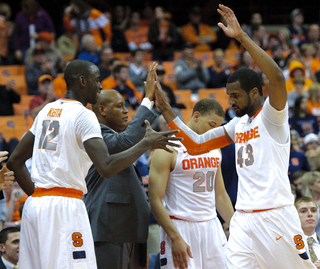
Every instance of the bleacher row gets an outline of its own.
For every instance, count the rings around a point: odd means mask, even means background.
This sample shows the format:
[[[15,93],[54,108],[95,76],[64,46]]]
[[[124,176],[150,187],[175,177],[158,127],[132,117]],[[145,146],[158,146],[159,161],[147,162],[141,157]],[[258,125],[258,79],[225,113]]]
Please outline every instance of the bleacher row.
[[[27,95],[27,88],[25,78],[25,66],[21,65],[14,65],[12,66],[0,66],[0,85],[5,85],[8,81],[12,81],[12,88],[18,92],[21,96],[21,100],[19,104],[13,104],[15,116],[4,116],[0,117],[0,133],[7,141],[14,137],[20,139],[25,132],[29,130],[34,120],[29,115],[29,106],[30,100],[34,97],[31,95]],[[182,54],[179,52],[174,53],[174,61],[170,62],[162,62],[162,67],[166,72],[164,78],[164,83],[172,88],[176,97],[176,102],[184,104],[187,109],[181,109],[181,113],[185,121],[186,121],[190,118],[195,101],[192,100],[191,95],[192,95],[191,90],[177,90],[176,84],[176,80],[173,69],[176,62]],[[213,98],[219,101],[225,111],[229,106],[229,99],[224,87],[217,89],[200,89],[198,92],[198,99],[209,98]],[[195,58],[202,60],[207,67],[213,65],[213,54],[212,50],[207,52],[194,52]],[[234,67],[239,61],[239,51],[235,50],[227,50],[226,53],[227,62]],[[129,63],[131,58],[131,53],[114,53],[114,57],[120,59],[125,63]],[[145,59],[147,64],[151,64],[152,60],[151,59],[152,55],[147,53]],[[129,120],[131,120],[135,113],[135,111],[129,111]]]

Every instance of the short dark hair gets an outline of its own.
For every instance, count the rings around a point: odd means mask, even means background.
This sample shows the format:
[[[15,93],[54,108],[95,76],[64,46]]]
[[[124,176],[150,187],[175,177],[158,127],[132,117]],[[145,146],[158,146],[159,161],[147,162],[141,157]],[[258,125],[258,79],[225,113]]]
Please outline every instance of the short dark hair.
[[[89,75],[90,70],[91,66],[94,66],[94,64],[90,62],[89,61],[76,59],[76,60],[71,61],[68,66],[67,66],[64,74],[64,78],[66,82],[67,88],[68,89],[74,87],[75,83],[75,82],[81,75],[85,76]]]
[[[127,65],[119,64],[121,65],[117,65],[114,69],[114,71],[113,69],[114,74],[116,74],[120,72],[122,68],[128,68],[128,66]]]
[[[5,243],[8,239],[8,234],[18,232],[20,232],[20,229],[16,227],[8,227],[1,230],[0,235],[0,244],[5,244]]]
[[[135,57],[136,53],[140,51],[141,52],[145,52],[141,49],[139,48],[137,49],[133,51],[132,51],[131,55],[132,53],[132,57]]]
[[[303,176],[306,172],[305,170],[299,170],[295,172],[294,172],[291,177],[292,182],[299,178]]]
[[[263,96],[262,89],[262,81],[259,75],[254,71],[248,68],[243,67],[236,70],[236,71],[231,74],[227,81],[227,83],[233,83],[238,81],[240,83],[241,89],[242,89],[247,93],[249,93],[252,89],[256,87],[258,89],[260,96]]]
[[[192,115],[193,114],[197,111],[202,115],[207,115],[213,113],[217,114],[219,116],[224,118],[224,111],[222,107],[219,103],[219,102],[214,99],[210,98],[205,98],[199,101],[194,105],[193,111]]]

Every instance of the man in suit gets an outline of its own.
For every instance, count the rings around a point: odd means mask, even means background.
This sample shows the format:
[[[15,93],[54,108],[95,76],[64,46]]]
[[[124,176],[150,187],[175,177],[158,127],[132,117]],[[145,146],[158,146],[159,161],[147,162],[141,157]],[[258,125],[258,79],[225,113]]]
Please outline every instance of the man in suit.
[[[140,175],[135,166],[132,165],[108,179],[101,177],[94,166],[91,167],[86,178],[88,192],[84,198],[90,221],[94,240],[98,268],[109,269],[138,268],[145,267],[147,253],[145,244],[147,240],[150,209],[149,201],[146,195]],[[127,108],[125,106],[125,101],[119,92],[115,90],[102,90],[93,109],[100,123],[103,138],[108,147],[109,153],[114,154],[120,152],[129,148],[141,140],[145,133],[145,126],[144,121],[147,120],[151,122],[155,119],[155,115],[151,112],[154,89],[153,83],[149,84],[147,79],[145,94],[146,94],[131,123],[128,124]],[[117,132],[124,130],[121,134]]]
[[[301,197],[296,200],[295,205],[297,209],[301,224],[302,229],[307,238],[308,245],[311,259],[315,266],[320,269],[320,237],[315,231],[318,221],[318,206],[312,198],[308,197]]]
[[[0,232],[0,250],[2,254],[0,260],[0,269],[18,269],[19,247],[20,235],[20,231],[18,228],[14,227],[7,227]]]

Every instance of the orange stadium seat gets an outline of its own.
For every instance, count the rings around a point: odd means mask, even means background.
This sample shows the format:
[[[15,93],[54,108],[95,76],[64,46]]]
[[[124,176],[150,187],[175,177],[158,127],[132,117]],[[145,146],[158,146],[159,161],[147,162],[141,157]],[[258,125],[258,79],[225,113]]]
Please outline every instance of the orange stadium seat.
[[[202,61],[206,67],[212,66],[214,64],[213,57],[213,51],[194,51],[194,58],[201,60],[203,60]],[[174,61],[176,62],[181,56],[181,52],[174,52]]]
[[[115,52],[117,53],[113,53],[113,58],[117,58],[121,60],[123,62],[129,62],[131,61],[131,57],[132,57],[130,52]]]
[[[21,95],[20,103],[16,104],[13,104],[14,112],[15,115],[28,115],[29,113],[29,104],[32,99],[33,99],[34,95]]]
[[[16,138],[20,140],[23,134],[29,130],[33,123],[33,118],[30,116],[17,115],[13,116],[1,116],[0,119],[0,133],[2,133],[2,135],[6,140],[10,140],[12,138]]]
[[[213,89],[198,89],[199,99],[208,98],[212,98],[217,100],[223,108],[225,110],[227,110],[229,107],[229,96],[226,92],[226,89],[224,88],[217,88]]]
[[[0,77],[0,85],[6,85],[7,82],[10,81],[12,82],[12,87],[15,91],[21,95],[26,94],[27,94],[27,86],[24,73],[19,75],[1,76]]]
[[[174,93],[174,94],[176,98],[176,103],[179,104],[181,104],[180,103],[185,105],[187,109],[192,109],[193,107],[193,102],[191,101],[191,97],[192,91],[189,89],[185,89],[181,90],[176,90]]]
[[[24,75],[26,67],[23,65],[11,65],[7,66],[0,66],[0,77],[7,77],[19,75]]]
[[[226,49],[225,52],[225,62],[230,63],[231,66],[236,66],[240,64],[240,53],[239,49]]]
[[[164,84],[168,86],[174,91],[177,89],[176,80],[176,78],[174,74],[174,68],[175,62],[169,61],[163,61],[162,64],[163,70],[165,70],[164,79]]]
[[[25,133],[31,128],[26,126],[21,127],[22,126],[14,128],[4,127],[6,128],[1,128],[0,135],[1,136],[7,141],[8,141],[12,138],[16,138],[16,139],[20,140]]]
[[[180,109],[180,112],[182,115],[184,123],[187,124],[191,117],[193,110],[194,109],[190,109],[191,108],[187,109]]]

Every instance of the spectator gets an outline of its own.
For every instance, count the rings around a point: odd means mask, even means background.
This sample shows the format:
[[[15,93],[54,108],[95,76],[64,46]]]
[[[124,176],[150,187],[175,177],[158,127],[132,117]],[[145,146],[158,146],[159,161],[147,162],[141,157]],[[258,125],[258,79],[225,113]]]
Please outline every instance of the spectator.
[[[285,64],[284,51],[282,45],[278,44],[277,45],[273,45],[271,50],[272,56],[274,60],[278,65],[282,70],[285,66]]]
[[[294,61],[291,62],[289,66],[289,78],[290,79],[286,80],[286,89],[288,93],[293,90],[294,86],[294,78],[297,76],[302,76],[305,78],[303,92],[307,91],[307,90],[313,83],[314,82],[310,79],[306,77],[306,67],[299,61],[294,60]]]
[[[277,34],[278,36],[279,42],[282,47],[284,51],[284,57],[286,58],[292,51],[293,44],[291,42],[291,35],[289,30],[287,29],[289,28],[283,28],[279,30]]]
[[[260,77],[262,77],[262,73],[260,69],[257,65],[253,60],[252,56],[250,55],[248,51],[245,50],[241,53],[240,58],[240,66],[237,68],[240,68],[245,67],[255,71]]]
[[[103,80],[102,80],[101,84],[104,90],[105,89],[113,89],[116,84],[114,73],[114,70],[116,66],[122,64],[121,60],[118,58],[112,58],[109,63],[110,75]]]
[[[219,27],[216,33],[217,35],[217,41],[213,45],[214,48],[220,48],[224,50],[228,49],[237,50],[239,49],[239,46],[240,44],[236,39],[228,37],[228,36],[224,34],[223,30]],[[227,24],[226,23],[223,17],[220,14],[220,21],[225,24]]]
[[[230,64],[225,62],[225,54],[223,50],[221,49],[215,49],[213,53],[214,64],[208,68],[209,76],[210,74],[210,79],[208,83],[208,88],[219,88],[226,87],[227,80],[229,77],[232,71],[230,67]]]
[[[290,147],[289,164],[288,173],[289,179],[293,184],[292,176],[294,173],[301,170],[306,171],[310,171],[310,167],[307,158],[304,153],[300,150],[300,147],[298,148],[295,147],[296,139],[297,134],[295,130],[291,130],[290,135]]]
[[[16,17],[15,22],[13,34],[13,39],[15,51],[15,55],[17,60],[24,63],[24,60],[26,52],[29,47],[34,47],[36,43],[36,39],[38,38],[38,33],[45,32],[54,33],[54,26],[51,18],[47,12],[43,9],[42,9],[37,0],[22,0],[21,5],[22,11],[19,12]]]
[[[128,47],[126,39],[124,33],[127,28],[128,30],[128,28],[130,17],[131,10],[129,6],[125,7],[121,5],[117,5],[114,9],[114,14],[112,22],[112,44],[111,42],[112,47],[115,52],[126,52],[128,51]]]
[[[287,82],[288,79],[289,81],[290,75],[289,67],[292,61],[298,61],[302,62],[303,61],[301,53],[299,49],[299,48],[290,53],[285,59],[285,66],[282,70],[284,76]],[[306,78],[309,75],[308,70],[306,70]]]
[[[1,3],[0,6],[0,65],[5,65],[9,62],[7,62],[8,50],[8,44],[9,46],[8,37],[9,33],[8,32],[8,26],[6,21],[8,17],[8,13],[10,12],[11,14],[11,10],[9,5],[4,3]]]
[[[273,34],[269,34],[271,35],[268,35],[267,45],[265,50],[268,54],[269,55],[272,57],[274,56],[273,53],[272,47],[273,48],[275,46],[280,44],[280,42],[277,35]]]
[[[165,70],[161,67],[163,66],[158,66],[158,68],[156,71],[158,78],[158,80],[162,88],[162,90],[166,92],[170,101],[170,106],[176,108],[181,109],[185,109],[186,107],[185,105],[180,103],[178,104],[176,103],[176,99],[172,89],[168,86],[169,85],[164,84],[164,78]]]
[[[138,12],[132,12],[131,14],[129,27],[124,33],[128,46],[128,47],[131,52],[140,49],[145,51],[148,52],[152,50],[152,44],[149,42],[148,37],[149,27],[147,26],[141,26],[140,23],[140,13]]]
[[[308,247],[310,255],[311,260],[318,269],[320,266],[320,261],[318,257],[320,258],[320,238],[316,231],[316,227],[318,223],[319,214],[318,213],[319,207],[313,199],[308,197],[302,197],[297,199],[295,203],[296,208],[300,219],[301,225],[304,235],[308,237],[307,239]]]
[[[194,47],[194,51],[211,51],[213,43],[217,42],[217,37],[216,33],[212,30],[210,26],[201,22],[201,8],[197,6],[194,6],[189,14],[189,23],[181,27],[181,34],[184,41],[191,43]]]
[[[52,76],[48,75],[43,75],[39,77],[38,82],[39,95],[36,95],[30,102],[29,108],[30,112],[30,114],[34,119],[42,108],[49,103],[55,101],[56,97],[55,93],[53,89],[53,82],[52,84],[53,79]]]
[[[308,113],[318,117],[318,122],[320,122],[320,83],[313,83],[310,87],[308,91],[309,92],[308,105]]]
[[[304,42],[303,40],[299,45],[300,47],[304,44],[311,44],[315,46],[315,47],[319,47],[320,45],[320,26],[317,24],[311,24],[309,27],[308,31],[307,38]]]
[[[255,25],[261,25],[263,21],[262,19],[262,15],[260,13],[256,12],[251,15],[250,24],[248,27],[246,24],[242,24],[241,27],[248,35],[248,36],[252,37],[252,27],[253,29]]]
[[[110,75],[111,75],[111,72],[110,67],[111,63],[110,63],[113,57],[113,50],[111,46],[109,45],[102,47],[101,51],[100,52],[100,60],[101,60],[100,64],[97,65],[100,71],[101,81],[102,81]]]
[[[33,49],[32,57],[33,59],[33,64],[26,67],[25,76],[29,95],[35,95],[39,94],[38,87],[38,80],[40,76],[46,73],[51,74],[52,74],[52,63],[46,59],[44,55],[44,51],[41,47],[37,47]]]
[[[63,34],[58,37],[57,42],[57,46],[61,51],[63,55],[64,56],[68,56],[68,57],[72,56],[75,57],[78,50],[79,44],[79,42],[73,31],[65,30]]]
[[[315,171],[305,172],[301,179],[302,187],[302,195],[305,196],[312,198],[313,198],[318,205],[320,204],[320,172]]]
[[[132,61],[129,66],[129,77],[132,82],[138,90],[139,92],[144,93],[144,89],[145,89],[144,83],[147,77],[148,69],[148,67],[144,61],[145,55],[144,51],[141,49],[137,49],[132,52]]]
[[[300,170],[296,171],[296,172],[292,174],[291,181],[294,186],[295,186],[296,198],[298,198],[302,196],[301,190],[302,188],[301,179],[304,174],[307,171]]]
[[[311,80],[316,81],[315,73],[319,70],[320,70],[320,60],[315,58],[317,45],[316,47],[315,45],[308,43],[301,45],[301,53],[303,58],[303,62],[306,67],[310,72],[310,79],[313,79]]]
[[[294,86],[293,90],[288,93],[288,105],[291,113],[291,115],[294,110],[295,102],[297,98],[301,96],[308,97],[308,93],[307,92],[303,92],[305,82],[305,78],[302,76],[296,76],[294,79]]]
[[[82,51],[79,53],[77,58],[80,59],[89,61],[97,65],[100,63],[100,58],[97,47],[95,43],[93,35],[89,34],[87,34],[83,36],[81,42]]]
[[[183,48],[181,58],[177,62],[174,67],[174,73],[176,77],[177,81],[177,89],[191,89],[193,93],[197,93],[198,89],[206,88],[210,78],[208,70],[202,62],[202,61],[194,58],[194,54],[193,47],[190,43],[186,43]]]
[[[317,150],[313,149],[309,149],[311,150],[307,150],[305,154],[308,160],[308,162],[310,166],[310,170],[313,171],[320,171],[320,153],[318,149]]]
[[[50,75],[54,76],[59,72],[61,72],[61,66],[64,60],[63,59],[63,55],[59,48],[58,48],[54,45],[54,41],[55,39],[53,34],[48,32],[40,32],[38,35],[38,41],[36,45],[36,47],[43,49],[45,57],[52,62],[53,68],[53,72],[55,72]],[[32,55],[34,48],[29,48],[26,53],[25,59],[25,63],[27,66],[33,64],[33,59]]]
[[[10,227],[3,229],[0,233],[0,250],[2,254],[1,256],[0,263],[0,268],[18,268],[19,253],[20,231],[18,228],[14,227]]]
[[[0,85],[0,116],[9,116],[14,115],[13,103],[19,103],[20,101],[20,96],[17,92],[12,89],[12,82],[10,81],[8,81],[6,85]]]
[[[53,88],[55,93],[58,98],[64,97],[66,93],[67,89],[67,87],[66,82],[64,78],[64,72],[67,66],[70,62],[64,62],[63,67],[63,73],[57,77],[53,80]]]
[[[151,24],[154,20],[154,11],[150,5],[146,2],[144,7],[142,11],[142,19],[140,20],[140,24],[141,26],[145,26],[150,27]]]
[[[319,148],[319,139],[318,135],[314,134],[315,133],[310,133],[305,136],[304,141],[305,152],[307,152],[309,150],[318,150]]]
[[[307,112],[307,98],[301,96],[296,99],[295,105],[294,112],[293,116],[289,118],[289,120],[290,128],[295,130],[299,133],[300,137],[304,138],[307,134],[312,133],[318,134],[319,130],[319,127],[318,122],[316,117],[312,115]]]
[[[268,34],[264,25],[258,24],[256,24],[252,26],[252,40],[263,49],[266,50],[267,50],[268,44]]]
[[[88,3],[83,0],[71,0],[70,5],[64,10],[64,14],[63,21],[65,29],[76,31],[79,45],[84,34],[90,34],[94,36],[95,44],[100,48],[104,44],[110,44],[112,35],[111,28],[111,23],[103,13],[98,10],[91,7]],[[82,49],[80,46],[80,50]]]
[[[297,8],[292,11],[290,16],[291,20],[291,24],[288,27],[289,32],[290,30],[291,36],[291,42],[295,45],[297,45],[302,42],[306,40],[307,34],[307,29],[303,26],[304,20],[304,15],[302,10],[298,8]]]
[[[175,24],[171,21],[166,19],[164,7],[157,6],[155,9],[155,20],[150,26],[148,36],[149,41],[153,46],[153,60],[161,62],[164,61],[173,61],[173,54],[178,44],[180,37]]]
[[[127,84],[127,82],[129,78],[129,73],[128,66],[124,65],[117,65],[114,70],[114,74],[116,82],[116,85],[112,88],[117,91],[124,97],[125,101],[125,105],[126,107],[130,107],[134,110],[136,110],[140,104],[140,96],[142,96],[137,93],[137,89],[136,87],[132,88]]]

